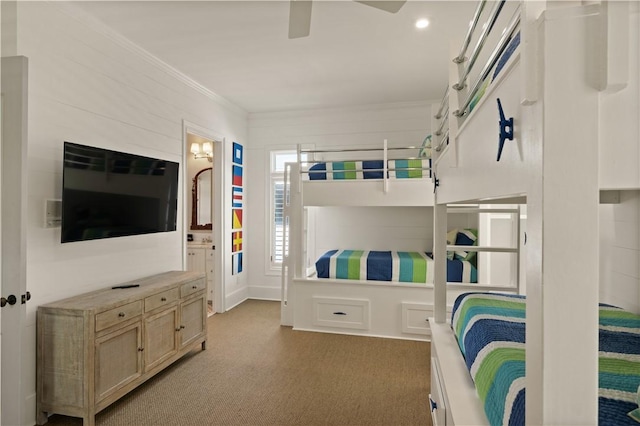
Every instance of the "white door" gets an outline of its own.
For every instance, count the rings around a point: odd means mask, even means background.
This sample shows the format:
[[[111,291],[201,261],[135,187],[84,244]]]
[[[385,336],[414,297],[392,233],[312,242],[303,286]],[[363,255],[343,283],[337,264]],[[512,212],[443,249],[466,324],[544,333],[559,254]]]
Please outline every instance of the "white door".
[[[21,296],[26,294],[26,205],[27,91],[27,77],[28,61],[26,57],[2,57],[1,71],[2,113],[2,164],[1,196],[3,209],[0,229],[3,247],[0,266],[1,279],[1,295],[6,298],[15,297],[15,303],[4,306],[0,311],[4,326],[1,330],[1,337],[4,342],[1,354],[1,403],[2,409],[0,423],[8,425],[23,425],[32,420],[26,418],[28,412],[25,408],[28,395],[35,393],[35,384],[25,379],[33,374],[34,363],[27,362],[30,355],[24,353],[24,333],[26,321],[26,304],[21,303]]]
[[[520,219],[517,213],[502,212],[484,213],[479,215],[479,245],[492,247],[517,248],[521,249],[518,244],[518,238]],[[479,276],[478,282],[504,286],[515,286],[522,276],[519,270],[519,257],[514,253],[480,252],[478,256],[478,270]],[[489,210],[493,208],[504,210],[513,209],[517,211],[518,205],[486,205],[482,207]]]
[[[0,188],[2,188],[2,132],[3,127],[2,124],[3,120],[2,116],[3,104],[3,96],[0,92]],[[0,361],[2,357],[2,331],[1,320],[2,316],[0,312]],[[0,261],[0,293],[3,289],[2,276],[2,265]],[[2,217],[1,213],[2,209],[2,198],[0,195],[0,224],[2,223]],[[2,419],[2,405],[0,402],[0,415],[0,419]],[[2,241],[2,228],[0,225],[0,242]],[[2,368],[0,368],[0,383],[2,383]],[[0,243],[0,259],[2,258],[2,246]],[[1,394],[1,385],[0,388],[0,401],[2,401]],[[0,67],[0,82],[1,80],[1,65]]]

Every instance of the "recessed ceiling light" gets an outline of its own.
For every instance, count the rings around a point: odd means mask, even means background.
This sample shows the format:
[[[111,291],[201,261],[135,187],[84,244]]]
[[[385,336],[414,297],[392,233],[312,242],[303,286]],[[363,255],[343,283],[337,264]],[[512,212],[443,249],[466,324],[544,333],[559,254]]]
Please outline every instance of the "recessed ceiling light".
[[[429,21],[426,19],[419,19],[418,21],[417,19],[415,26],[419,29],[423,29],[425,28],[429,25]]]

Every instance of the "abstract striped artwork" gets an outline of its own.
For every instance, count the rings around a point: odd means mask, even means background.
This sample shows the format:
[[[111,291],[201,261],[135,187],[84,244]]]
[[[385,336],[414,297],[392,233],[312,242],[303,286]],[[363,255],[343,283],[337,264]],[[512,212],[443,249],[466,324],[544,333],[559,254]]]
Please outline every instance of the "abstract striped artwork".
[[[244,201],[243,174],[244,170],[243,159],[243,146],[237,142],[233,142],[232,149],[232,180],[231,185],[232,207],[232,221],[231,248],[232,274],[235,275],[243,271],[243,254],[242,250],[243,232],[243,215]]]

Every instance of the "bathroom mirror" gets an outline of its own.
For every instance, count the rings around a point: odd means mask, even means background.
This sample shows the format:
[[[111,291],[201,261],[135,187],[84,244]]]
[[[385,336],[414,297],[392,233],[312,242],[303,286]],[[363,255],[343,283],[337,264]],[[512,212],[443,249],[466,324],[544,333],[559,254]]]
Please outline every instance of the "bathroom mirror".
[[[192,193],[192,211],[191,230],[212,230],[212,213],[211,209],[212,193],[212,167],[198,171],[193,180]]]

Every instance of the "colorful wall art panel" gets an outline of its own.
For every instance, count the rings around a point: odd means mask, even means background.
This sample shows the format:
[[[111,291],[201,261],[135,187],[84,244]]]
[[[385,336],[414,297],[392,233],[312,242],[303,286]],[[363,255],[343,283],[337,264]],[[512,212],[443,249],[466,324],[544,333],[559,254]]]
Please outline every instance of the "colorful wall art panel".
[[[232,274],[239,274],[243,269],[243,244],[243,215],[244,201],[243,174],[244,169],[243,158],[243,146],[237,142],[233,142],[232,151],[232,180],[231,184],[232,206],[232,231],[231,235],[232,243],[232,257]]]
[[[239,232],[233,232],[232,235],[232,252],[236,253],[237,252],[241,252],[242,250],[242,231],[237,231]]]
[[[242,271],[243,265],[242,266],[243,257],[243,253],[240,252],[232,255],[232,270],[233,274],[237,274]]]
[[[242,187],[232,187],[232,207],[235,209],[242,208],[243,206],[243,196]]]
[[[233,209],[232,212],[232,229],[241,229],[242,227],[242,214],[243,210],[241,209]]]

